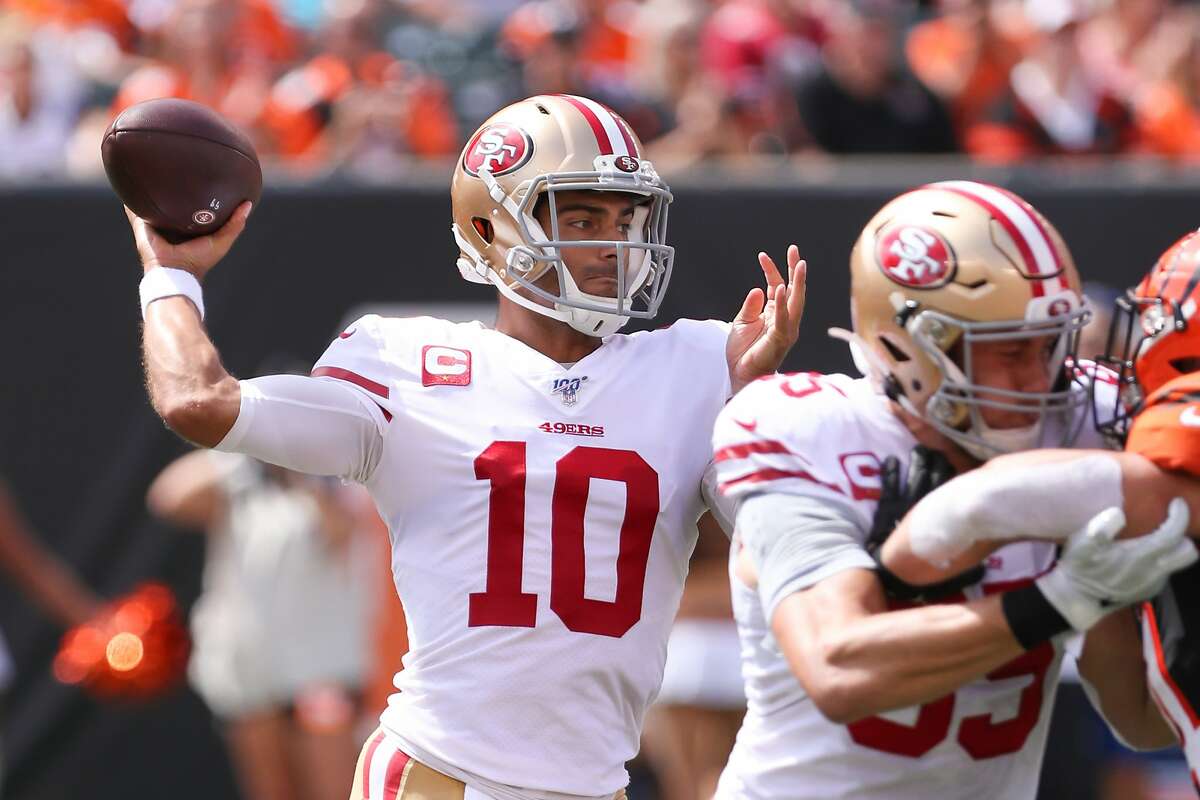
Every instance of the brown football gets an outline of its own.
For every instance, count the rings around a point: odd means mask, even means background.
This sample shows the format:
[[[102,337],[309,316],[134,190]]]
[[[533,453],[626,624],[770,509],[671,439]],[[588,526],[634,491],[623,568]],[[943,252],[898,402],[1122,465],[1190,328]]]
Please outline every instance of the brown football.
[[[262,186],[262,173],[256,153],[248,137],[210,108],[198,103],[179,99],[155,99],[131,106],[118,115],[106,131],[102,144],[102,158],[109,181],[122,202],[173,243],[211,233],[220,228],[243,201],[258,202]]]

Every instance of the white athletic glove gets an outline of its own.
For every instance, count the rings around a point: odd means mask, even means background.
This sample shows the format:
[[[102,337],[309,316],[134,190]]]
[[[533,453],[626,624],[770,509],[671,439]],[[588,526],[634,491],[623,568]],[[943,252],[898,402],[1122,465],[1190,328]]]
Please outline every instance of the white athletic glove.
[[[1186,536],[1189,520],[1189,508],[1184,500],[1177,498],[1170,503],[1166,519],[1156,530],[1145,536],[1119,541],[1115,538],[1125,525],[1125,515],[1120,507],[1108,508],[1093,517],[1086,527],[1069,537],[1056,567],[1035,582],[1047,600],[1075,630],[1085,631],[1107,614],[1119,608],[1151,597],[1161,591],[1169,575],[1194,563],[1198,556],[1197,549]]]

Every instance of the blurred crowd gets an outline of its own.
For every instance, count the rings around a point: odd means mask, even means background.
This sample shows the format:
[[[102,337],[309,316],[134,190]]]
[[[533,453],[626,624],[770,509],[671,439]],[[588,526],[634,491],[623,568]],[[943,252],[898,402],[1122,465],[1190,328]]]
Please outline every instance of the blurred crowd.
[[[1047,155],[1153,154],[1178,160],[1200,157],[1200,7],[1180,0],[82,0],[0,0],[0,180],[28,180],[46,176],[92,177],[100,172],[98,143],[112,116],[132,103],[164,95],[190,98],[213,106],[252,134],[263,160],[277,171],[308,177],[334,172],[387,181],[418,159],[453,158],[470,132],[497,108],[534,92],[590,95],[622,113],[642,137],[660,168],[679,170],[700,159],[754,155],[963,152],[994,163]]]

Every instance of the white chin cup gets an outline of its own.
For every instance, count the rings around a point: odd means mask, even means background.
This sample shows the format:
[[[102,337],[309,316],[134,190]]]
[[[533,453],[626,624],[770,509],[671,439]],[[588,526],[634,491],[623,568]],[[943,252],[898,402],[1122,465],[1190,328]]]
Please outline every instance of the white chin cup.
[[[980,416],[979,424],[974,430],[983,444],[980,450],[990,450],[986,456],[979,456],[983,458],[993,457],[999,454],[1020,452],[1037,448],[1040,443],[1044,426],[1044,421],[1026,427],[1001,429],[989,426]]]
[[[569,317],[565,321],[574,329],[589,336],[602,338],[617,332],[628,323],[630,317],[609,313],[581,309],[559,304],[556,310],[568,313]]]
[[[616,332],[629,321],[630,316],[593,309],[582,308],[576,303],[583,301],[594,304],[611,304],[616,307],[621,299],[590,295],[580,290],[560,254],[560,259],[557,263],[557,269],[562,287],[559,293],[565,302],[556,304],[557,310],[569,314],[567,321],[575,330],[590,336],[604,337]],[[630,298],[625,301],[627,305],[631,304],[634,291],[626,290]],[[621,264],[627,268],[628,264]]]

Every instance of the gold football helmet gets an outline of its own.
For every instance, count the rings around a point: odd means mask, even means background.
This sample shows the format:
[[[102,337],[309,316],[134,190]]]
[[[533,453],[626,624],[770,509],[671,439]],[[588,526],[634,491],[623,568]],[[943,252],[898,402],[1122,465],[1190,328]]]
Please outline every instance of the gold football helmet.
[[[1074,386],[1075,368],[1071,361],[1078,332],[1090,318],[1070,252],[1054,227],[1023,199],[1000,187],[969,181],[946,181],[917,188],[890,201],[867,223],[851,253],[853,334],[834,333],[852,341],[856,361],[900,407],[925,420],[979,459],[1056,442],[1045,442],[1047,418],[1060,414],[1064,440],[1075,437],[1084,415],[1077,413],[1088,394]],[[1051,389],[1047,393],[1007,390],[978,385],[973,375],[970,343],[1056,336],[1056,348],[1049,362]],[[984,406],[1038,415],[1038,422],[1026,429],[995,429],[987,425],[979,411]]]
[[[649,161],[642,158],[642,146],[626,122],[610,109],[590,99],[568,95],[540,95],[510,105],[489,118],[469,140],[457,164],[452,181],[453,233],[461,252],[457,265],[465,280],[493,284],[513,302],[566,323],[590,336],[604,336],[619,330],[631,317],[650,318],[656,314],[670,279],[674,250],[666,244],[667,211],[672,195]],[[556,192],[575,190],[607,191],[638,194],[647,198],[636,210],[627,241],[564,241],[559,233]],[[605,297],[581,292],[564,264],[563,249],[576,248],[615,247],[618,261],[616,297]],[[545,232],[533,214],[539,200],[549,203],[550,230]],[[536,283],[552,269],[558,273],[557,295]]]

